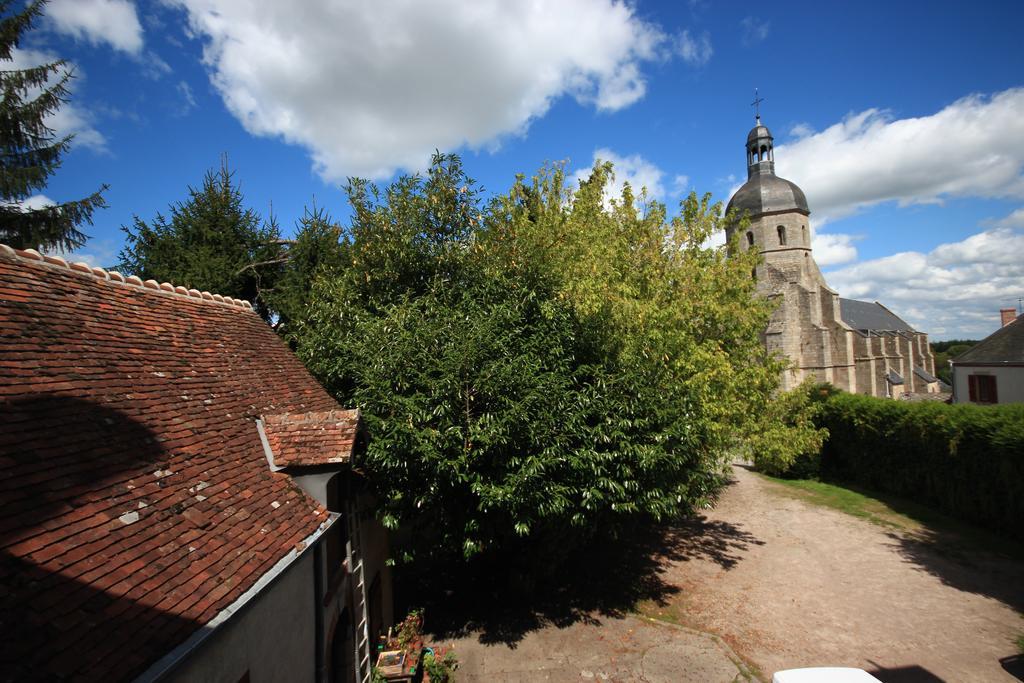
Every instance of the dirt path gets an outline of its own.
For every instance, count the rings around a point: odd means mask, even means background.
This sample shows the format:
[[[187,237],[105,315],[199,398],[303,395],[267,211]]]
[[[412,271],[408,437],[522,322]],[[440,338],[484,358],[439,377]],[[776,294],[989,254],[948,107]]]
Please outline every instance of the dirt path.
[[[919,683],[1024,680],[1024,662],[1013,640],[1024,631],[1024,562],[977,550],[978,543],[927,527],[903,532],[797,499],[784,487],[741,468],[734,468],[735,481],[724,492],[716,508],[694,522],[627,539],[632,546],[599,545],[606,555],[585,560],[546,596],[510,597],[504,583],[510,573],[507,567],[495,567],[474,590],[461,585],[427,612],[434,621],[436,642],[453,643],[463,663],[459,680],[494,683],[540,681],[745,681],[783,669],[814,666],[853,666],[868,670],[885,683]],[[631,615],[635,613],[658,620],[653,623]]]
[[[1018,654],[1013,639],[1024,630],[1024,563],[960,548],[955,539],[926,530],[912,537],[842,513],[802,502],[784,494],[781,487],[741,468],[735,468],[736,479],[687,543],[697,549],[703,540],[712,545],[669,562],[662,579],[683,589],[665,604],[644,611],[720,635],[734,650],[767,674],[779,669],[822,665],[855,666],[874,671],[883,681],[1014,681],[1007,669],[1018,672],[1020,664],[1005,659]]]

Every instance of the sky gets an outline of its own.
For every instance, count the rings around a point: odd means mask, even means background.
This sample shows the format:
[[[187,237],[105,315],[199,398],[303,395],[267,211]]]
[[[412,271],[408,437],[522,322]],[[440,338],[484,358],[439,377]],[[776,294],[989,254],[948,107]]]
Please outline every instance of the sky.
[[[671,209],[691,190],[725,202],[746,178],[744,142],[754,122],[754,89],[759,89],[761,118],[775,136],[776,173],[802,186],[811,208],[814,254],[830,285],[843,296],[883,303],[934,340],[985,337],[999,326],[999,308],[1016,307],[1024,294],[1024,55],[1019,46],[1024,3],[1003,0],[853,3],[571,0],[295,0],[53,0],[14,56],[15,67],[62,57],[74,66],[72,98],[50,122],[59,133],[75,133],[72,149],[35,204],[81,198],[106,183],[108,208],[97,212],[87,245],[69,258],[113,266],[134,216],[149,221],[186,196],[225,155],[249,205],[290,233],[306,208],[316,203],[344,223],[348,215],[343,187],[348,177],[365,177],[384,185],[399,174],[423,171],[433,150],[461,153],[468,172],[491,194],[506,191],[518,173],[532,175],[548,162],[564,163],[571,176],[584,177],[597,158],[614,162],[617,182],[642,186]]]

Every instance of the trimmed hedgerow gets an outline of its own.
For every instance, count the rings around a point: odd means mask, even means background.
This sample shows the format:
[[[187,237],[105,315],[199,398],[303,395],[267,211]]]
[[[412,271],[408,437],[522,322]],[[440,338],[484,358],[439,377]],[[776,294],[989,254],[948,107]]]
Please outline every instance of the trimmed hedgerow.
[[[827,428],[829,435],[823,446],[820,468],[820,477],[854,483],[937,507],[952,515],[1024,539],[1024,405],[983,406],[936,403],[910,403],[837,392],[823,401],[815,416],[816,426]]]

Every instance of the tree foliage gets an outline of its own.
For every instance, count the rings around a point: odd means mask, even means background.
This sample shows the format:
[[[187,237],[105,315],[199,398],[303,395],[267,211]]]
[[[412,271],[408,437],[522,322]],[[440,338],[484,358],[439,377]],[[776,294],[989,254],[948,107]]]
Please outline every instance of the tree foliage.
[[[839,392],[828,392],[814,418],[829,434],[821,452],[820,473],[823,479],[853,483],[941,509],[952,516],[979,524],[1019,539],[1024,539],[1024,426],[1024,404],[990,406],[899,401]]]
[[[457,157],[438,155],[425,176],[404,177],[383,190],[360,180],[348,185],[353,217],[342,268],[315,281],[306,311],[290,334],[302,359],[342,402],[362,408],[372,436],[363,466],[368,472],[387,525],[399,525],[436,549],[471,554],[521,538],[583,536],[586,529],[613,527],[626,518],[669,519],[710,503],[727,462],[741,438],[765,431],[782,364],[766,355],[759,337],[770,315],[770,304],[755,298],[750,273],[756,253],[728,258],[724,249],[704,246],[720,225],[721,206],[691,194],[670,221],[663,206],[626,188],[620,197],[608,197],[612,167],[599,165],[576,192],[566,186],[561,168],[546,169],[529,181],[519,177],[509,192],[484,205]]]
[[[931,342],[930,345],[934,355],[934,364],[937,377],[948,384],[952,385],[952,377],[949,360],[965,352],[979,342],[976,340],[946,340],[948,341]]]
[[[758,470],[771,475],[794,479],[817,478],[819,471],[822,445],[828,436],[828,429],[817,426],[815,419],[821,411],[823,402],[839,391],[830,385],[817,384],[813,379],[807,379],[801,385],[774,397],[767,407],[764,422],[765,427],[744,440],[742,451],[747,458],[753,461]]]
[[[49,177],[60,167],[62,155],[69,150],[73,135],[57,138],[46,120],[68,100],[68,84],[72,75],[65,60],[60,60],[29,68],[0,70],[0,203],[0,241],[17,248],[58,249],[70,250],[83,246],[87,238],[78,228],[84,223],[91,224],[94,210],[107,206],[101,194],[107,185],[84,199],[34,208],[25,207],[24,201],[45,188]],[[0,0],[0,61],[11,62],[24,34],[42,14],[44,0],[35,0],[20,11],[11,13],[11,0]]]
[[[345,265],[349,243],[345,237],[343,228],[323,209],[315,205],[308,208],[298,222],[295,238],[289,242],[279,276],[275,279],[273,289],[265,290],[265,298],[277,317],[277,329],[284,334],[289,334],[293,320],[302,318],[309,303],[314,281],[321,276],[331,278],[341,274]]]
[[[170,219],[159,213],[149,223],[135,215],[132,227],[121,226],[126,235],[126,244],[120,255],[120,269],[145,279],[154,279],[249,301],[267,319],[271,314],[264,292],[273,287],[285,258],[279,231],[274,221],[264,222],[255,210],[244,207],[244,198],[225,162],[218,171],[207,171],[200,188],[188,187],[188,199],[170,206]]]

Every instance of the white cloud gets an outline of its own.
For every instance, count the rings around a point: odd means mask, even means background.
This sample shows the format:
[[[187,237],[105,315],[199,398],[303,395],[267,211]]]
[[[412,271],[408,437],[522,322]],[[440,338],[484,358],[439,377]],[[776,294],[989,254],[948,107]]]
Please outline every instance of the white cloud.
[[[590,177],[594,164],[607,161],[613,164],[614,178],[606,193],[606,201],[620,198],[624,184],[628,183],[637,197],[645,187],[649,198],[663,201],[668,197],[675,197],[684,192],[688,184],[688,176],[678,175],[671,180],[671,191],[666,191],[664,171],[638,154],[623,156],[607,148],[595,149],[592,163],[573,172],[571,182],[578,183]]]
[[[385,178],[398,168],[422,169],[434,149],[495,148],[504,136],[521,134],[559,98],[567,95],[598,110],[613,111],[634,103],[646,94],[643,63],[665,59],[672,41],[659,27],[639,19],[632,4],[621,0],[567,0],[551,3],[510,3],[499,0],[355,1],[304,0],[299,11],[290,3],[249,0],[171,0],[187,10],[192,33],[205,39],[204,60],[211,71],[211,80],[230,111],[252,135],[276,137],[309,149],[317,172],[330,182],[352,175]]]
[[[1018,210],[1004,221],[1017,221],[1017,227],[1010,227],[1009,223],[974,234],[961,241],[940,245],[928,253],[910,251],[854,264],[827,274],[828,283],[843,296],[869,300],[879,300],[917,328],[935,337],[952,338],[982,338],[999,326],[998,309],[1016,304],[1018,297],[1024,296],[1024,259],[1019,258],[1024,251],[1024,210]]]
[[[995,227],[1008,228],[1024,228],[1024,208],[1018,208],[1007,216],[992,223]]]
[[[693,66],[703,66],[709,61],[713,53],[710,37],[707,31],[696,37],[691,37],[689,31],[683,30],[675,39],[675,52],[685,61]]]
[[[852,235],[837,233],[825,233],[815,232],[812,236],[812,248],[815,260],[819,266],[831,266],[855,261],[858,254],[856,247],[852,244],[857,238]]]
[[[764,41],[769,36],[771,25],[770,21],[763,21],[757,17],[751,16],[747,16],[741,22],[742,35],[741,39],[742,43],[745,47],[752,47]]]
[[[114,267],[119,261],[120,246],[118,241],[107,239],[92,239],[87,242],[85,246],[77,250],[67,252],[59,249],[48,252],[62,257],[70,263],[83,262],[93,266],[108,268]]]
[[[138,56],[138,63],[140,64],[143,75],[153,80],[158,80],[172,72],[171,67],[157,54],[151,51],[148,51]]]
[[[96,152],[103,153],[108,151],[106,138],[94,127],[91,113],[72,102],[63,102],[59,108],[48,116],[44,121],[47,126],[54,130],[54,135],[59,138],[71,134],[75,136],[71,146],[87,147]],[[44,51],[29,49],[14,49],[12,53],[12,61],[4,68],[17,69],[29,68],[45,63],[57,61],[59,57]],[[79,83],[84,76],[72,63],[69,68],[75,70]]]
[[[792,126],[789,132],[790,136],[798,138],[807,137],[814,134],[813,128],[807,122],[799,122]]]
[[[809,198],[819,224],[846,216],[863,208],[886,201],[896,201],[903,205],[940,202],[947,197],[1024,198],[1024,88],[1013,88],[988,97],[972,94],[927,117],[895,119],[886,111],[871,109],[851,115],[821,132],[811,134],[807,128],[797,131],[804,134],[794,142],[777,147],[775,156],[778,174],[799,184]]]
[[[43,194],[35,194],[19,202],[14,202],[6,204],[9,206],[15,205],[19,206],[24,210],[33,210],[56,204],[51,198]]]
[[[107,43],[116,49],[132,54],[139,54],[143,46],[143,32],[133,3],[128,0],[51,0],[44,11],[58,31],[97,45]]]
[[[194,95],[190,86],[186,81],[179,81],[176,87],[177,90],[182,99],[182,103],[179,114],[184,115],[194,109],[197,105]]]

